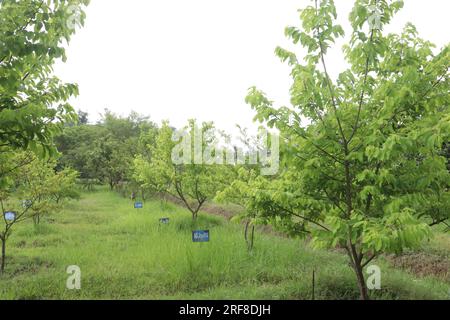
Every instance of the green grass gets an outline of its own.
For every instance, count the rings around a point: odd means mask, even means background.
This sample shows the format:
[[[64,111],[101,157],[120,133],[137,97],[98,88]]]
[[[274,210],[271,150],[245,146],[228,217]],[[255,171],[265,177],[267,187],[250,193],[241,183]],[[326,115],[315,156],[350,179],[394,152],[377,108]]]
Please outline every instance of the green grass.
[[[162,204],[159,200],[147,201],[143,210],[135,210],[131,201],[102,189],[92,193],[85,193],[80,201],[68,204],[63,212],[46,219],[37,228],[30,222],[17,225],[8,243],[8,256],[6,272],[0,279],[0,299],[310,299],[312,270],[316,269],[316,299],[354,299],[358,297],[355,279],[344,255],[337,252],[313,250],[301,241],[282,238],[257,232],[254,252],[249,253],[244,242],[241,225],[230,223],[223,218],[202,213],[194,225],[187,210],[171,204]],[[385,299],[449,299],[450,282],[433,277],[417,278],[406,272],[391,268],[385,260],[381,259],[375,262],[382,268],[382,291],[372,292],[372,298]],[[82,289],[73,291],[66,289],[66,268],[70,265],[80,266],[82,274]],[[191,243],[191,231],[198,228],[211,230],[211,243]],[[160,217],[171,217],[170,225],[159,225]]]

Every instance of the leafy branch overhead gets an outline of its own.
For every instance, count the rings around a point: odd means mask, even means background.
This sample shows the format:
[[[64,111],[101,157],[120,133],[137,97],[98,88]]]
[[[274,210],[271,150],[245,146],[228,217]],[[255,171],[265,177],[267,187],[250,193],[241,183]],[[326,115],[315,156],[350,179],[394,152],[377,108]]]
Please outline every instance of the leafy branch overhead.
[[[52,74],[54,62],[59,59],[66,60],[64,47],[76,30],[67,22],[73,19],[73,9],[89,4],[88,0],[53,1],[25,0],[21,1],[3,0],[0,5],[0,147],[9,146],[23,148],[31,147],[46,152],[55,152],[51,137],[60,129],[63,122],[76,120],[76,115],[71,107],[67,102],[70,97],[78,94],[78,87],[74,84],[65,84]],[[79,9],[78,24],[83,25],[85,17],[84,13]]]

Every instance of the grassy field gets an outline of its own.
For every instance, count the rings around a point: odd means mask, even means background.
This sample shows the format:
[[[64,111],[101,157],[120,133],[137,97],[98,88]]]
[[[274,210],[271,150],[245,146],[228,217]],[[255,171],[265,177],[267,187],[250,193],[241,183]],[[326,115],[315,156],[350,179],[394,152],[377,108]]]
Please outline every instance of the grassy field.
[[[194,226],[186,209],[155,200],[146,202],[143,210],[134,209],[132,202],[104,189],[91,193],[85,193],[80,201],[69,203],[63,212],[45,219],[40,226],[35,227],[31,221],[17,226],[8,243],[8,256],[6,272],[0,279],[0,299],[310,299],[312,271],[316,269],[316,299],[354,299],[358,297],[355,279],[344,255],[338,252],[312,250],[306,243],[257,232],[254,252],[248,253],[243,237],[243,226],[228,222],[223,218],[202,213]],[[450,281],[448,277],[420,276],[393,267],[387,256],[374,262],[382,268],[382,290],[370,292],[373,299],[450,299]],[[66,269],[70,264],[80,266],[82,274],[82,290],[66,290]],[[450,250],[448,235],[438,235],[437,239],[426,246],[447,258]],[[211,243],[191,243],[191,232],[194,228],[211,229]],[[158,225],[160,217],[171,217],[171,225]]]

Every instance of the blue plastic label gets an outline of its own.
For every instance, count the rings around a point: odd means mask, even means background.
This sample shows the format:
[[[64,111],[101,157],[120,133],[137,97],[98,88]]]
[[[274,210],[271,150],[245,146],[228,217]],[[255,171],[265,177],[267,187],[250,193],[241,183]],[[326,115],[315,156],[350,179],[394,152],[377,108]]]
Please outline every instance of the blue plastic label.
[[[209,234],[209,230],[196,230],[198,231],[193,231],[192,236],[193,242],[209,242],[210,239]]]

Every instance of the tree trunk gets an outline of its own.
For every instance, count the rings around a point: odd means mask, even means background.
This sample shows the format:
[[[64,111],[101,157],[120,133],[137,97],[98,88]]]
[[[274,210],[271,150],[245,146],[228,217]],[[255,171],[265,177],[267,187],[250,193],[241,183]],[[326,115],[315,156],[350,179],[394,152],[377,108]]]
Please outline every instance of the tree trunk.
[[[251,251],[253,250],[254,243],[254,239],[255,227],[256,226],[252,225],[252,229],[250,239],[248,235],[249,231],[249,227],[251,222],[249,219],[246,224],[245,231],[245,242],[246,240],[248,250]]]
[[[356,263],[354,267],[354,270],[356,274],[358,283],[358,287],[360,292],[360,300],[369,300],[368,290],[367,287],[363,271],[363,268],[361,264],[360,263]]]
[[[1,276],[4,272],[5,267],[6,253],[6,239],[1,239],[2,244],[1,255],[1,259],[0,274]]]

